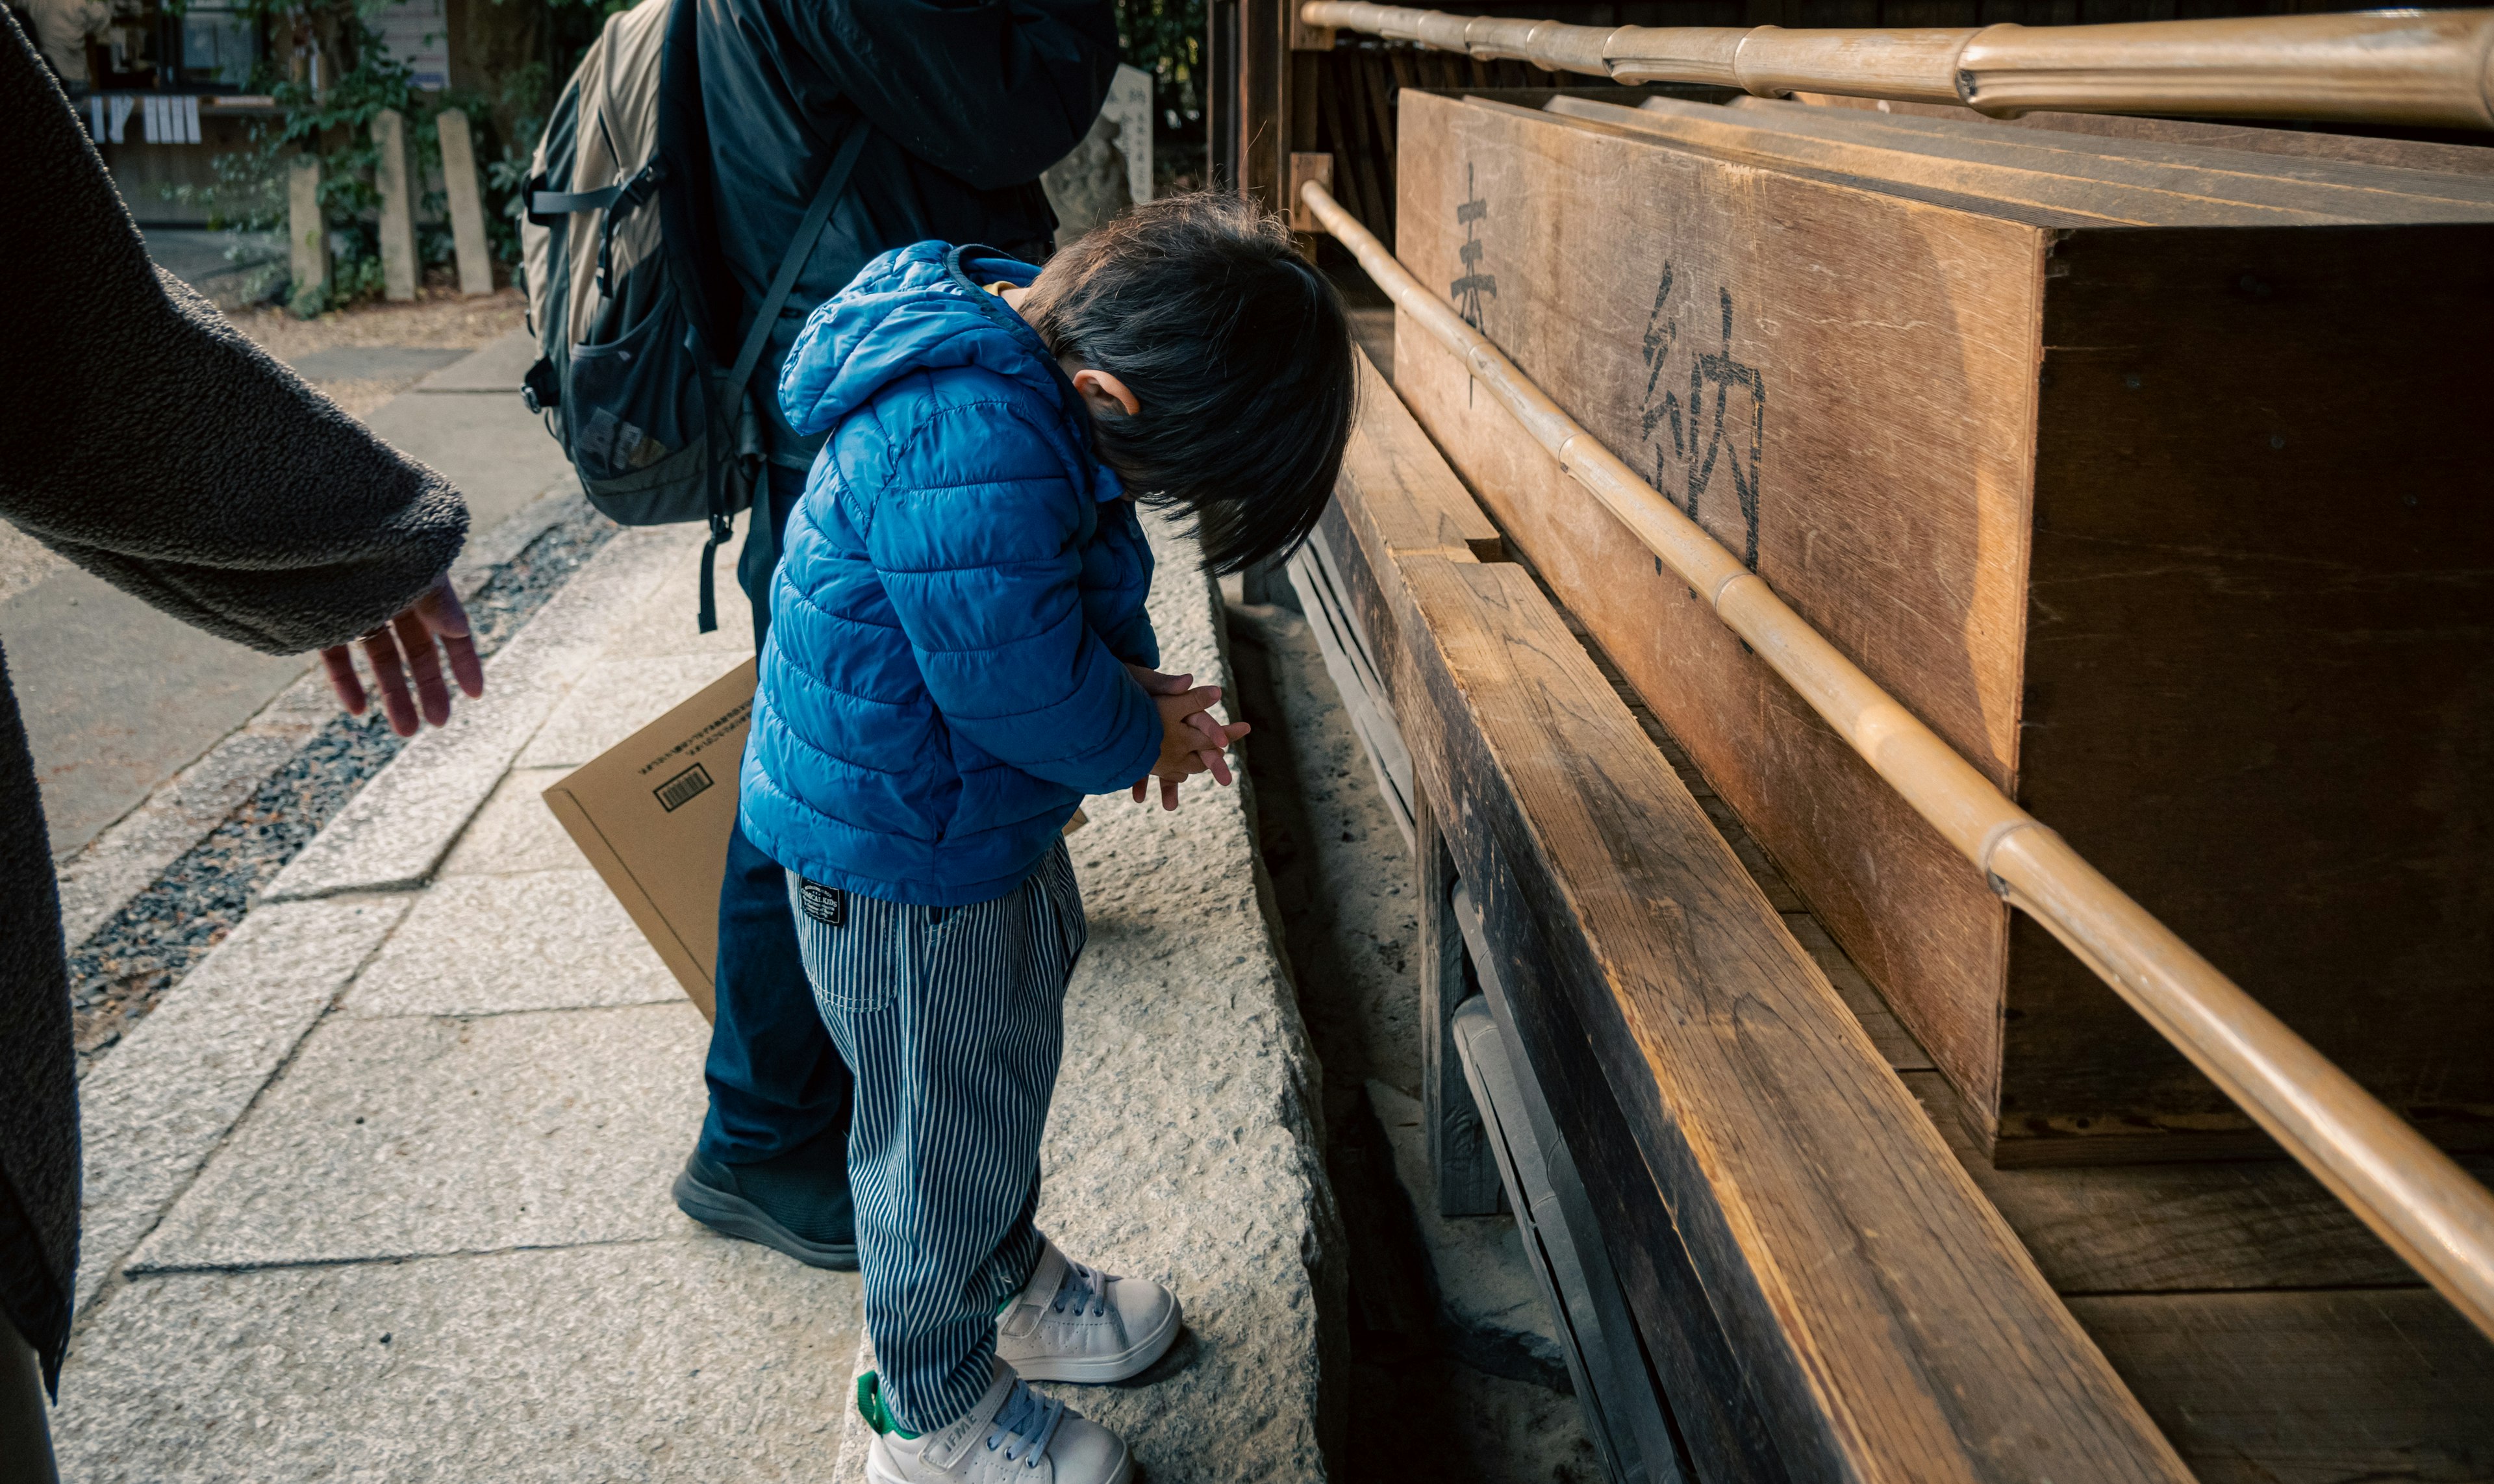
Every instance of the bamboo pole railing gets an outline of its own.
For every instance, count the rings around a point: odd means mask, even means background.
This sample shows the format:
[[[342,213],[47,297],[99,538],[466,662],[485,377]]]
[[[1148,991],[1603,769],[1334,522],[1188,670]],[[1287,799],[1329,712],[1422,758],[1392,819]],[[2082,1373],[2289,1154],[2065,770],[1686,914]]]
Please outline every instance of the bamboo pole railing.
[[[1306,183],[1300,198],[1405,313],[1455,353],[1524,429],[1815,710],[1877,774],[1977,867],[2001,897],[2037,919],[2480,1330],[2494,1338],[2494,1196],[2112,883],[1868,677],[1713,537],[1568,416],[1487,339],[1425,288],[1319,183]]]
[[[2275,117],[2494,129],[2494,10],[2307,15],[2028,28],[2012,23],[1962,28],[1833,29],[1595,26],[1456,15],[1350,0],[1311,0],[1300,8],[1306,23],[1355,30],[1490,59],[1515,59],[1625,83],[1670,81],[1720,85],[1771,97],[1801,91],[1959,105],[2000,118],[2036,110]]]

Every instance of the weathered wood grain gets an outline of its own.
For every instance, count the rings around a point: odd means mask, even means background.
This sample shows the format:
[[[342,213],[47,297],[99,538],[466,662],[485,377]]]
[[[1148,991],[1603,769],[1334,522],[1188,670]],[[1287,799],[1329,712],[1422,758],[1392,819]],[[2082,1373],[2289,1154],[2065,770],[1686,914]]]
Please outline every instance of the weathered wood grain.
[[[2253,1293],[2134,1295],[2073,1298],[2069,1306],[2140,1396],[2203,1484],[2371,1484],[2372,1480],[2479,1481],[2494,1479],[2494,1346],[2428,1289]]]
[[[1683,1368],[1664,1384],[1708,1478],[2178,1478],[2178,1468],[1880,1059],[1877,1051],[1521,571],[1421,556],[1395,560],[1404,619],[1392,687],[1422,792],[1451,802],[1441,826],[1492,940],[1537,1068],[1567,1085],[1571,1143],[1612,1099],[1627,1147],[1592,1155],[1614,1210],[1644,1216],[1606,1229],[1615,1260],[1645,1267],[1639,1317]],[[1718,1398],[1712,1419],[1692,1421],[1682,1396]],[[1694,1283],[1702,1307],[1670,1292]],[[1589,1055],[1597,1076],[1566,1074]],[[1640,1166],[1651,1193],[1626,1187]]]
[[[2483,220],[2494,205],[2494,177],[2399,168],[2357,162],[2007,128],[1968,126],[1935,119],[1782,104],[1723,109],[1656,98],[1637,110],[1680,128],[1727,119],[1844,149],[1910,155],[1915,164],[1854,172],[1872,179],[1937,182],[1967,171],[1966,194],[1987,195],[1989,189],[1970,183],[1976,172],[2144,192],[2164,201],[2161,211],[2140,219],[2144,225],[2265,225],[2257,214],[2226,216],[2227,206],[2298,213],[2338,222]],[[1553,106],[1608,118],[1601,106],[1560,101]]]
[[[1901,103],[1812,93],[1795,93],[1791,101],[1805,106],[1839,107],[1876,112],[1898,118],[1931,118],[1976,126],[2024,129],[2089,136],[2100,141],[2138,141],[2188,145],[2478,175],[2494,175],[2494,147],[2375,137],[2297,129],[2189,120],[2040,111],[2012,120],[1995,120],[1957,106]],[[1731,101],[1734,106],[1747,107],[1777,102],[1745,95]]]
[[[1377,653],[1434,836],[1480,908],[1529,1054],[1585,1178],[1655,1369],[1699,1476],[1712,1479],[2176,1478],[2179,1470],[1909,1097],[1528,573],[1441,542],[1395,549],[1364,509],[1366,459],[1353,459],[1332,517],[1353,541],[1336,565],[1369,633],[1398,636]]]
[[[1836,183],[1741,166],[1530,113],[1406,95],[1401,257],[1429,284],[1457,285],[1466,241],[1482,245],[1476,296],[1449,291],[1522,368],[1621,456],[1654,467],[1654,482],[1736,553],[1748,554],[1792,606],[1999,785],[2015,787],[2033,417],[2032,368],[2048,231]],[[1434,442],[1658,713],[1980,1113],[1993,1107],[2007,911],[1942,840],[1495,406],[1432,336],[1398,326],[1396,385]]]
[[[2353,220],[2344,201],[2336,212],[2318,202],[2274,199],[2247,201],[2196,190],[2152,170],[2147,181],[2074,177],[2049,153],[2023,158],[2013,149],[1987,147],[1991,141],[1956,141],[1952,153],[1934,152],[1918,136],[1883,134],[1868,122],[1873,115],[1817,109],[1800,119],[1703,105],[1681,105],[1683,111],[1658,111],[1572,99],[1554,99],[1546,110],[1573,121],[1619,128],[1723,159],[1809,174],[1831,181],[1875,181],[1892,194],[1986,210],[2043,226],[2144,225],[2178,219],[2204,225],[2305,225]]]
[[[2418,1276],[2300,1166],[2278,1161],[1996,1169],[1969,1136],[1945,1079],[1930,1072],[1906,1072],[1904,1078],[1987,1197],[1998,1208],[2057,1291],[2071,1294],[2357,1287],[2418,1287]],[[2494,1174],[2494,1161],[2480,1155],[2463,1162],[2480,1179]]]
[[[1425,794],[1415,795],[1415,851],[1420,881],[1419,940],[1421,947],[1420,1019],[1422,1045],[1423,1121],[1440,1215],[1488,1215],[1503,1209],[1503,1187],[1497,1164],[1453,1042],[1452,1017],[1463,1002],[1478,991],[1449,900],[1456,879],[1455,868]]]
[[[1977,766],[2333,1059],[2439,1139],[2465,1147],[2494,1133],[2494,791],[2472,786],[2494,763],[2494,524],[2477,518],[2487,484],[2469,417],[2442,412],[2494,331],[2494,227],[2068,228],[1697,153],[1607,126],[1417,96],[1404,100],[1402,251],[1559,403],[1765,576],[1794,608]],[[1453,356],[1421,334],[1398,334],[1398,385],[1440,448],[1699,765],[1961,1092],[1977,1134],[2003,1163],[2269,1154],[2243,1117],[2039,927],[2020,922],[1640,546],[1476,391]]]

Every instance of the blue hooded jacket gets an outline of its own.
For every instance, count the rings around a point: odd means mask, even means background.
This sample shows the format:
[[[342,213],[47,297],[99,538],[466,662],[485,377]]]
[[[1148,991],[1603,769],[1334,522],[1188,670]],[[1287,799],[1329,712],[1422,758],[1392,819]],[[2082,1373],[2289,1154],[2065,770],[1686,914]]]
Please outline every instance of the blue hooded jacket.
[[[1034,330],[982,284],[998,280],[1026,285],[1038,270],[981,249],[928,242],[883,254],[810,316],[781,373],[781,409],[800,433],[832,430],[786,530],[741,784],[742,828],[759,849],[808,879],[878,898],[944,907],[988,900],[1014,890],[1049,849],[1082,795],[1122,789],[1144,775],[1158,757],[1162,730],[1156,707],[1120,661],[1156,665],[1159,651],[1144,607],[1152,566],[1148,544],[1115,476],[1093,457],[1088,413]]]

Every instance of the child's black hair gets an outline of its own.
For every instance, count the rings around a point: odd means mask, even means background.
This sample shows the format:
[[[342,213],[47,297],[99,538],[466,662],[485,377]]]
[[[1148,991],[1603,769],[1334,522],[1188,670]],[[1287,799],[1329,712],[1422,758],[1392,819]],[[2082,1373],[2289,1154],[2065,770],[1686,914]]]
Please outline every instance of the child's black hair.
[[[1306,538],[1330,498],[1351,426],[1356,383],[1348,318],[1334,288],[1297,252],[1284,222],[1237,196],[1200,193],[1147,202],[1080,237],[1055,257],[1023,311],[1052,350],[1117,377],[1141,403],[1139,414],[1094,419],[1098,455],[1145,501],[1191,514],[1207,567],[1223,574],[1281,557]]]

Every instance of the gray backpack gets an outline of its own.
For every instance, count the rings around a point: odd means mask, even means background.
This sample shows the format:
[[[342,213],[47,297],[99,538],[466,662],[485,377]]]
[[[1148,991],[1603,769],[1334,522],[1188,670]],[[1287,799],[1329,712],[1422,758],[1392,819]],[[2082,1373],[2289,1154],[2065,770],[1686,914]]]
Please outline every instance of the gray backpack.
[[[716,627],[712,558],[765,474],[759,418],[747,388],[774,323],[843,188],[867,137],[863,120],[854,123],[818,189],[731,366],[720,366],[690,310],[700,280],[690,250],[680,203],[664,197],[705,188],[707,170],[690,0],[644,0],[610,18],[558,100],[533,158],[521,234],[532,328],[542,349],[521,394],[562,442],[593,505],[624,526],[707,521],[700,584],[700,628]]]

